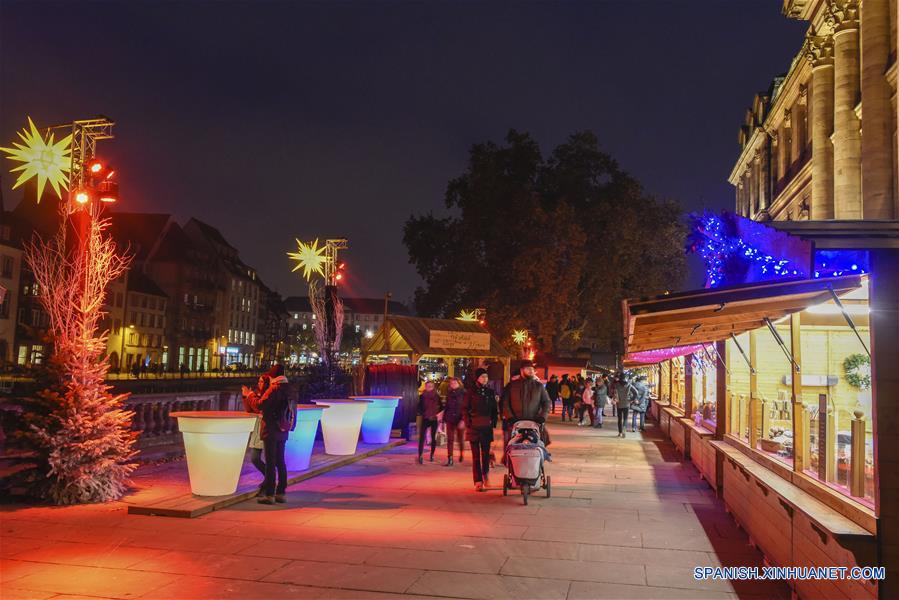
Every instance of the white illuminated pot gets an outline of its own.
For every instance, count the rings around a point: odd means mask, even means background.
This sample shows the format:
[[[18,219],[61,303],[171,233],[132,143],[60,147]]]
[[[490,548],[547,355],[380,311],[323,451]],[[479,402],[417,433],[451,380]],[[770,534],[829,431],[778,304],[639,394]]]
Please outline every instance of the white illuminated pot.
[[[249,437],[256,423],[257,415],[250,413],[235,411],[184,411],[171,413],[172,417],[178,418],[178,426],[183,435],[192,492],[197,495],[208,496],[216,496],[233,494],[237,488]]]
[[[364,414],[369,406],[368,402],[349,399],[324,399],[320,400],[312,400],[315,404],[328,407],[322,415],[322,428],[326,453],[332,455],[351,455],[355,453]]]
[[[369,402],[369,406],[364,415],[361,429],[363,442],[381,445],[389,441],[395,412],[401,397],[397,396],[369,396],[351,396],[352,399],[365,401]]]
[[[297,409],[297,421],[295,429],[290,432],[285,448],[285,462],[289,471],[301,471],[309,468],[315,438],[321,417],[324,410],[331,410],[321,406],[299,405]]]

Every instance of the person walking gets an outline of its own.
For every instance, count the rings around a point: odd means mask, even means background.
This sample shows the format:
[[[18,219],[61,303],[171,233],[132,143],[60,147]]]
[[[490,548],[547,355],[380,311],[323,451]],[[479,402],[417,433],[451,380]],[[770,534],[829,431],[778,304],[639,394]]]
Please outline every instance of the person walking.
[[[552,404],[551,413],[555,413],[556,404],[559,399],[559,391],[560,385],[558,376],[553,373],[546,385],[547,392],[550,398]]]
[[[580,426],[589,424],[590,426],[594,426],[595,420],[594,395],[594,384],[592,378],[586,378],[584,386],[584,390],[582,394],[582,406],[579,423],[577,424]],[[584,412],[589,416],[589,423],[584,423]]]
[[[500,403],[500,414],[503,421],[503,428],[504,452],[511,435],[511,430],[514,423],[520,420],[532,420],[543,426],[547,415],[551,409],[551,403],[544,385],[536,378],[533,362],[525,359],[520,366],[520,377],[512,381],[505,386]]]
[[[436,438],[438,422],[438,414],[441,412],[443,405],[442,399],[436,390],[435,382],[429,380],[425,384],[425,388],[419,398],[418,409],[417,413],[422,419],[422,424],[419,429],[418,452],[418,463],[423,464],[423,453],[425,437],[428,431],[430,431],[430,462],[434,462],[434,457],[436,446]]]
[[[259,377],[255,389],[251,389],[246,386],[241,387],[244,407],[246,411],[251,413],[260,414],[258,407],[269,388],[269,378],[267,374]],[[249,439],[248,446],[250,450],[250,461],[264,477],[266,471],[263,459],[264,445],[261,435],[262,422],[261,418],[258,418]],[[259,491],[260,495],[263,493],[264,483],[260,485]]]
[[[617,410],[618,436],[622,438],[626,437],[625,428],[626,430],[630,391],[630,387],[623,372],[620,372],[617,376],[615,387]]]
[[[462,413],[465,426],[466,436],[470,444],[474,485],[476,491],[485,491],[489,485],[489,473],[491,461],[491,447],[494,437],[494,432],[498,419],[498,407],[496,393],[488,384],[489,377],[486,369],[476,369],[475,374],[475,382],[465,393]]]
[[[262,504],[286,503],[287,471],[285,457],[285,449],[291,425],[287,415],[290,404],[289,400],[288,381],[284,374],[283,365],[275,364],[267,374],[270,379],[270,386],[266,393],[255,405],[262,414],[262,422],[260,436],[263,442],[265,459],[265,476],[263,495],[257,501]]]
[[[573,420],[573,385],[569,378],[569,374],[563,374],[559,386],[559,392],[562,404],[562,408],[561,421],[564,422],[567,414],[569,422]]]
[[[607,376],[603,375],[597,379],[594,389],[594,398],[596,417],[594,427],[598,428],[602,428],[604,419],[604,410],[609,401],[608,390],[608,380]]]
[[[454,466],[453,455],[454,441],[458,438],[459,452],[458,462],[463,463],[464,455],[464,441],[465,423],[463,419],[463,408],[465,393],[460,379],[452,376],[449,381],[447,394],[445,400],[443,415],[447,439],[447,463],[443,466]]]
[[[648,408],[649,394],[647,387],[644,382],[638,380],[632,384],[632,392],[633,398],[630,404],[630,409],[632,413],[631,432],[637,431],[637,422],[639,419],[639,431],[642,432],[645,430],[645,413]]]

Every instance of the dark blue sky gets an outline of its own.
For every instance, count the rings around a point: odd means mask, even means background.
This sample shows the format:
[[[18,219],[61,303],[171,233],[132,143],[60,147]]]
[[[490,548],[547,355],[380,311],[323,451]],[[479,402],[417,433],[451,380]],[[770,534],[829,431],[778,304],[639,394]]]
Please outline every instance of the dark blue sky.
[[[0,4],[0,138],[6,146],[30,114],[39,126],[104,114],[117,120],[117,139],[101,146],[121,174],[122,209],[198,217],[220,228],[267,283],[285,294],[304,293],[284,253],[300,238],[348,236],[349,293],[408,298],[418,281],[401,241],[403,223],[411,212],[443,211],[444,185],[463,170],[471,143],[501,138],[510,127],[532,132],[547,152],[575,130],[593,129],[606,149],[654,194],[678,200],[687,209],[732,207],[733,190],[725,180],[737,156],[737,129],[754,93],[787,67],[801,43],[805,25],[780,16],[781,0],[639,0],[550,3],[444,2],[63,2],[3,0]],[[8,206],[21,197],[11,190],[5,159],[3,189]]]

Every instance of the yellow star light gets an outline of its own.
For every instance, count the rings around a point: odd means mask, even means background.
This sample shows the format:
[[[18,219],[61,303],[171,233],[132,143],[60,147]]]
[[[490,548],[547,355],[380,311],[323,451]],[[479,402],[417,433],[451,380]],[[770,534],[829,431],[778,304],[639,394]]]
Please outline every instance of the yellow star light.
[[[471,310],[461,309],[459,314],[456,318],[456,320],[472,322],[477,321],[477,310]]]
[[[527,341],[528,334],[527,330],[514,330],[512,333],[513,342],[517,344],[522,345]]]
[[[37,179],[37,197],[38,203],[47,182],[49,182],[58,197],[62,198],[61,189],[67,189],[71,157],[71,134],[54,143],[54,134],[49,134],[46,140],[40,133],[29,116],[28,121],[29,126],[17,134],[24,143],[13,142],[13,148],[0,147],[0,151],[6,152],[8,160],[24,163],[11,169],[12,173],[21,172],[12,188],[15,189],[36,176]]]
[[[327,259],[324,255],[326,246],[318,247],[319,240],[317,239],[308,245],[297,238],[298,252],[287,252],[289,257],[297,261],[296,266],[291,270],[294,272],[302,269],[304,278],[308,281],[311,281],[313,275],[317,274],[323,276],[325,263]]]

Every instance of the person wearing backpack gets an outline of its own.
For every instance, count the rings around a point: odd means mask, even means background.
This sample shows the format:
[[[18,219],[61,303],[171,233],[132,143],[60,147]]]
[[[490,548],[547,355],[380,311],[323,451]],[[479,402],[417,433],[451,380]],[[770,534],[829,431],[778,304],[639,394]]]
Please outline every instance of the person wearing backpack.
[[[263,485],[263,496],[258,499],[259,504],[286,503],[287,471],[285,457],[285,449],[290,430],[295,422],[295,408],[293,409],[294,415],[290,415],[292,403],[289,398],[288,380],[284,375],[283,365],[275,364],[267,374],[270,379],[270,386],[266,393],[258,402],[257,409],[262,413],[262,422],[260,436],[263,440],[265,459],[265,479]]]
[[[562,406],[561,421],[564,422],[567,414],[569,421],[573,421],[573,387],[568,374],[563,374],[559,387],[559,392],[562,402]]]

